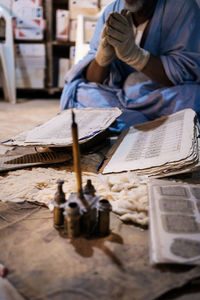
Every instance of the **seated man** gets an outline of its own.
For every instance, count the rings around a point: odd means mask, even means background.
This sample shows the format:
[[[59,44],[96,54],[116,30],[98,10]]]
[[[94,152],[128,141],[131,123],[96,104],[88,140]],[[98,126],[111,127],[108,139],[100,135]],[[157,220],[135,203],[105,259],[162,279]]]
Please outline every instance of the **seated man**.
[[[90,43],[90,52],[66,74],[66,81],[61,98],[61,110],[73,107],[119,107],[123,112],[118,121],[115,129],[119,131],[132,125],[143,122],[187,108],[193,108],[200,119],[200,10],[195,0],[116,0],[107,7],[98,21],[93,37]]]

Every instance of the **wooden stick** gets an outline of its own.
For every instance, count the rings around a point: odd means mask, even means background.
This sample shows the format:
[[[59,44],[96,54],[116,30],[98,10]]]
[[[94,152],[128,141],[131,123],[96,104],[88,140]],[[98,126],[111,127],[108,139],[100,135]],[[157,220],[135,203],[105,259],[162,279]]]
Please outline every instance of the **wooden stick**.
[[[76,174],[77,188],[77,194],[79,198],[82,202],[86,209],[89,209],[89,206],[87,201],[84,197],[82,187],[82,179],[81,168],[80,151],[78,139],[78,127],[75,121],[75,115],[72,109],[72,124],[71,129],[72,127],[73,148],[73,154],[74,166],[74,170]]]

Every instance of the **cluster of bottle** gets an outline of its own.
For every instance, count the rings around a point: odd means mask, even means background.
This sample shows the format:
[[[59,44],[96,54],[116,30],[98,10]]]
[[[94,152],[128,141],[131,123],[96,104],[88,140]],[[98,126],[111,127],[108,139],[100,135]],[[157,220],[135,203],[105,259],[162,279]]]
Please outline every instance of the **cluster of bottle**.
[[[111,206],[108,200],[99,197],[95,195],[95,189],[90,180],[88,180],[83,190],[82,199],[80,199],[80,195],[76,193],[71,193],[67,201],[66,201],[62,186],[64,182],[63,180],[57,180],[58,188],[53,202],[52,203],[54,208],[53,212],[54,216],[54,227],[59,230],[62,230],[64,236],[71,238],[77,237],[81,235],[88,236],[94,235],[97,236],[105,236],[109,234],[109,230],[110,216]]]

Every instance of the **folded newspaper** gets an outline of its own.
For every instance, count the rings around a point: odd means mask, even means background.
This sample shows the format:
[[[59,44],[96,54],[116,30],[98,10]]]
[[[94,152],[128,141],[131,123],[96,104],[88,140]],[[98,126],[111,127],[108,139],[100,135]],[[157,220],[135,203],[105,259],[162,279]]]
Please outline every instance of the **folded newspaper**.
[[[156,177],[162,177],[190,171],[199,168],[199,126],[195,112],[191,109],[186,109],[179,112],[159,118],[155,120],[137,125],[130,128],[119,138],[119,142],[111,149],[110,153],[102,168],[102,173],[105,174],[115,172],[134,171],[138,174],[144,174]]]
[[[72,122],[71,113],[71,109],[62,112],[58,114],[43,124],[36,127],[31,130],[26,131],[19,134],[2,143],[2,144],[12,146],[34,146],[57,147],[65,147],[72,146],[72,139],[71,126]],[[84,143],[106,130],[121,114],[121,110],[117,108],[74,108],[75,118],[78,125],[79,139],[79,143]]]
[[[187,183],[182,183],[166,180],[152,179],[148,184],[149,209],[150,225],[150,259],[152,264],[165,263],[176,263],[193,265],[200,264],[200,185],[196,185]]]
[[[72,147],[72,137],[71,126],[72,122],[71,115],[71,110],[65,110],[43,124],[32,129],[19,134],[2,143],[6,151],[2,151],[2,145],[0,149],[0,172],[38,165],[43,165],[70,161],[72,158],[66,147]],[[81,108],[79,109],[73,109],[78,126],[79,140],[80,143],[85,143],[104,132],[116,119],[121,114],[121,110],[117,108]],[[13,148],[8,146],[20,146]],[[93,166],[91,160],[90,165]]]

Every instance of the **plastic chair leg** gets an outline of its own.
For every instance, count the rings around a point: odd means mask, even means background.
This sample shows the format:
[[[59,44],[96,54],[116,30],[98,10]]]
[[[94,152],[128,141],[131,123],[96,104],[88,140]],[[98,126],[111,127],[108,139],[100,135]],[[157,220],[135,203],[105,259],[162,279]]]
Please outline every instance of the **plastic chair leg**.
[[[15,104],[16,102],[16,93],[15,74],[15,66],[13,56],[14,58],[14,56],[11,50],[10,52],[9,49],[5,49],[2,47],[1,46],[0,51],[1,61],[3,77],[3,85],[4,95],[7,101],[8,100],[10,103]]]

